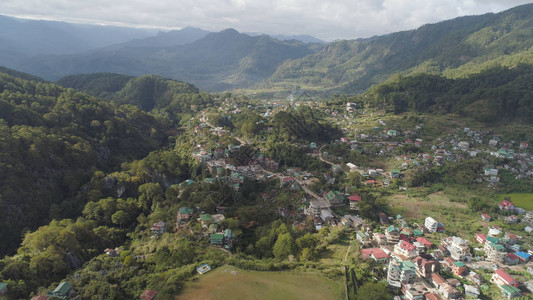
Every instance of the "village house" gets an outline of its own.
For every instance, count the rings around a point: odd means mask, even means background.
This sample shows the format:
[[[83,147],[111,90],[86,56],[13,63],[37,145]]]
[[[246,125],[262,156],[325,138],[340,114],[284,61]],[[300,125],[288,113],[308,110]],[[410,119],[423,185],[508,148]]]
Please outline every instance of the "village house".
[[[140,299],[145,300],[151,300],[156,299],[158,292],[159,291],[148,289],[147,289],[141,294]]]
[[[454,261],[451,266],[452,274],[456,275],[454,276],[462,277],[468,274],[468,269],[464,263],[460,261]]]
[[[177,214],[176,223],[176,229],[185,225],[189,223],[192,216],[194,212],[194,209],[189,207],[180,207]]]
[[[415,241],[423,245],[428,250],[433,248],[434,247],[433,243],[426,239],[427,238],[421,237],[417,237]]]
[[[380,245],[386,244],[387,242],[386,236],[384,234],[380,233],[373,233],[373,239]]]
[[[358,194],[351,194],[353,195],[349,196],[350,209],[353,210],[359,210],[359,204],[361,200],[361,196]]]
[[[487,240],[487,242],[485,242],[483,250],[484,250],[486,256],[486,260],[492,262],[503,263],[505,259],[506,255],[505,249],[504,246],[499,243],[499,240],[496,239],[495,241],[491,241]]]
[[[432,273],[431,276],[431,282],[443,297],[447,299],[457,299],[461,297],[462,296],[461,292],[456,289],[452,286],[438,274],[436,273]]]
[[[395,258],[390,260],[388,268],[387,278],[387,282],[396,281],[400,282],[403,284],[414,283],[416,276],[416,267],[413,262],[409,261],[402,261]]]
[[[398,243],[400,235],[399,229],[392,225],[388,227],[387,228],[385,231],[385,236],[388,242],[389,243],[394,244]]]
[[[479,285],[483,284],[485,281],[482,275],[479,274],[475,272],[471,271],[470,271],[467,277],[467,279],[476,284]]]
[[[365,249],[361,249],[361,254],[364,259],[372,259],[377,262],[380,263],[385,263],[389,260],[389,255],[386,253],[380,248],[369,248]]]
[[[463,287],[464,287],[465,295],[465,296],[469,296],[473,297],[477,299],[479,297],[480,293],[479,288],[476,287],[471,285],[464,284]]]
[[[8,290],[8,283],[0,282],[0,295],[4,295],[7,294]]]
[[[340,192],[336,191],[329,191],[329,192],[324,195],[324,196],[331,206],[340,206],[344,205],[344,197]]]
[[[162,221],[160,221],[152,224],[151,230],[152,234],[157,235],[162,235],[165,231],[166,227],[166,223]]]
[[[434,219],[431,217],[426,217],[424,225],[425,228],[428,232],[433,233],[437,232],[438,226],[439,223]]]
[[[459,237],[454,236],[452,237],[448,237],[443,239],[443,243],[445,244],[447,249],[450,253],[450,256],[455,260],[462,261],[466,259],[466,257],[470,255],[470,247],[467,241]]]
[[[378,214],[378,218],[381,225],[389,225],[389,221],[387,215],[385,213],[381,212],[379,213]]]
[[[513,253],[507,253],[506,257],[505,258],[505,263],[508,265],[515,265],[519,263],[520,263],[520,258],[516,255]]]
[[[483,221],[490,222],[492,218],[491,217],[490,215],[485,214],[481,214],[481,218]]]
[[[520,283],[517,281],[511,276],[501,269],[497,269],[491,278],[491,282],[499,286],[506,285],[513,286],[517,287]]]
[[[409,284],[403,285],[401,290],[404,296],[404,299],[413,300],[424,300],[425,298],[425,294],[429,292],[429,291],[426,286],[420,283],[417,283],[413,284]]]
[[[361,231],[357,231],[356,234],[356,238],[362,245],[366,245],[370,243],[370,239],[368,235],[368,234],[365,233]]]
[[[502,210],[508,211],[512,211],[516,208],[515,207],[512,202],[511,202],[507,200],[502,200],[498,205],[499,209]]]
[[[400,240],[395,246],[394,248],[394,252],[408,258],[413,258],[417,256],[418,252],[415,246],[409,242],[404,240]]]
[[[508,299],[510,299],[520,297],[522,296],[521,291],[518,287],[507,285],[501,285],[500,288],[502,295]]]
[[[47,294],[48,297],[53,297],[64,300],[65,299],[69,298],[72,292],[72,287],[70,283],[66,281],[60,284],[52,291],[48,291]]]
[[[419,275],[424,278],[429,279],[432,273],[438,273],[440,270],[440,263],[436,260],[429,258],[431,257],[427,258],[421,256],[417,256],[413,261],[416,266],[416,270]]]

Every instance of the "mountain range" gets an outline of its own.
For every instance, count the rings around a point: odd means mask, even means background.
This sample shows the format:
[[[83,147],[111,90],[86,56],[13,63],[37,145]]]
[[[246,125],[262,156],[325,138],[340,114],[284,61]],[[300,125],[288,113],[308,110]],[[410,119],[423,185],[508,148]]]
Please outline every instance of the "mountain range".
[[[452,78],[464,77],[498,65],[511,66],[521,63],[533,63],[533,4],[527,4],[500,13],[461,17],[434,24],[427,24],[417,29],[362,39],[337,41],[325,44],[311,37],[292,38],[240,33],[233,29],[228,29],[214,33],[195,28],[187,28],[177,31],[161,32],[154,36],[142,37],[76,53],[55,52],[51,51],[34,56],[15,59],[9,58],[9,51],[0,47],[0,62],[9,67],[42,77],[48,80],[56,80],[67,75],[84,73],[111,72],[134,76],[153,74],[177,80],[189,82],[206,91],[223,91],[239,89],[247,89],[256,92],[271,92],[303,90],[310,94],[356,94],[367,90],[371,85],[385,81],[393,74],[409,74],[424,73],[437,74]]]

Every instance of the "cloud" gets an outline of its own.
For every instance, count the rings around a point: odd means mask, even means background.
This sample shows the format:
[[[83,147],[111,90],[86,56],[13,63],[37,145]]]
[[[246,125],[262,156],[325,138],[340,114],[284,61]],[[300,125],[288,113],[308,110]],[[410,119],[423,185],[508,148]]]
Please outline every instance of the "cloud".
[[[270,1],[258,0],[161,0],[157,1],[147,0],[67,0],[2,0],[0,4],[0,13],[9,15],[37,17],[75,22],[98,23],[120,25],[171,28],[181,28],[187,26],[193,26],[211,30],[220,30],[230,27],[246,32],[262,32],[274,34],[309,34],[327,40],[343,38],[350,39],[375,35],[416,28],[426,23],[432,23],[464,15],[470,15],[501,11],[514,6],[531,2],[531,0],[508,0],[504,2],[497,0],[334,0],[327,1],[319,0],[274,0]]]

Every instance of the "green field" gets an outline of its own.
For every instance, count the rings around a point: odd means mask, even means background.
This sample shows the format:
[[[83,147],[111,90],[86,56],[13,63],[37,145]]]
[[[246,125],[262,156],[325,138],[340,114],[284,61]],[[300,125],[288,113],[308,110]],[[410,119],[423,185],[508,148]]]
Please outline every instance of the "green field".
[[[533,210],[533,193],[513,193],[509,194],[499,194],[497,198],[500,202],[506,198],[510,198],[512,203],[517,207],[523,208],[524,209],[528,211]]]
[[[249,271],[243,270],[230,266],[223,266],[198,277],[194,280],[189,281],[184,284],[183,292],[176,299],[199,299],[203,300],[210,299],[254,299],[259,300],[263,299],[267,300],[272,299],[344,299],[344,287],[342,279],[338,281],[334,281],[316,273],[294,272],[271,272]]]

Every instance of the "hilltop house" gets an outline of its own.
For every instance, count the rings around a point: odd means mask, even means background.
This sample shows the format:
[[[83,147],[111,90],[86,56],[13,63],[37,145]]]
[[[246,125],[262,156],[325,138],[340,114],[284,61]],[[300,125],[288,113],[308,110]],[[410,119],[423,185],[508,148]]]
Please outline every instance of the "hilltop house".
[[[502,200],[498,205],[498,206],[500,210],[504,210],[511,211],[515,209],[515,207],[512,202],[511,202],[507,200]]]
[[[154,223],[153,222],[153,226],[151,228],[151,230],[152,234],[157,235],[162,235],[165,231],[166,227],[166,223],[162,221]]]
[[[140,299],[145,300],[151,300],[155,299],[158,293],[158,291],[154,290],[147,289],[141,294]]]
[[[386,263],[389,257],[390,256],[386,253],[380,248],[368,248],[366,249],[361,249],[361,253],[363,258],[366,259],[372,259],[377,262],[380,263]]]
[[[330,191],[324,195],[326,199],[330,204],[332,206],[340,206],[344,205],[344,197],[340,192],[336,191]]]
[[[189,207],[180,207],[178,213],[177,212],[176,224],[176,228],[178,228],[185,225],[185,224],[189,223],[192,216],[194,212],[194,209]]]
[[[359,204],[361,200],[361,196],[358,194],[354,194],[350,196],[349,197],[350,209],[353,210],[359,210]]]
[[[47,294],[48,297],[55,297],[63,300],[69,298],[70,295],[72,291],[72,288],[69,282],[65,281],[60,284],[52,291],[48,291]]]
[[[394,252],[408,258],[413,258],[417,256],[418,252],[415,246],[409,242],[404,240],[400,240],[395,246],[394,248]]]

